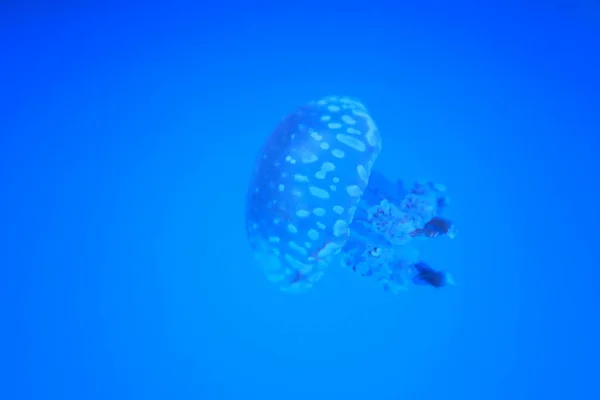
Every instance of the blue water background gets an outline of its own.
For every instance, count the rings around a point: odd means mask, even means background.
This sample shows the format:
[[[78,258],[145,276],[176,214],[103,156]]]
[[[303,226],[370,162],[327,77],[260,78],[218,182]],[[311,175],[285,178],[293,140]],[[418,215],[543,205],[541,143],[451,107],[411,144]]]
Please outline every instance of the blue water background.
[[[330,3],[269,6],[232,5],[228,10],[197,6],[153,5],[102,6],[5,2],[0,7],[0,300],[1,306],[0,399],[464,399],[600,399],[598,384],[598,239],[600,12],[592,2],[500,5],[451,4],[395,5],[380,9]],[[386,294],[375,283],[333,267],[314,291],[301,297],[277,293],[252,260],[244,229],[245,196],[256,153],[280,118],[300,104],[330,94],[357,96],[368,106],[385,140],[377,166],[386,175],[411,181],[422,177],[446,184],[453,201],[448,213],[460,230],[456,240],[436,240],[423,250],[432,266],[452,271],[459,286],[441,290],[418,287],[401,296]]]

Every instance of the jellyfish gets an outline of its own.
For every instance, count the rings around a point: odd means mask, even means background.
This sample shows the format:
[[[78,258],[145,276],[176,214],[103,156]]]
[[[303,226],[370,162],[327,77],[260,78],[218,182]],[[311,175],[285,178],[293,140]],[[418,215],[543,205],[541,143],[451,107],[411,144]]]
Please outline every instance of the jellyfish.
[[[453,237],[455,230],[453,224],[440,216],[448,202],[443,185],[422,181],[418,182],[408,191],[401,181],[394,183],[373,168],[382,148],[381,134],[366,107],[355,98],[331,96],[303,105],[286,116],[275,128],[258,153],[249,185],[246,204],[246,231],[251,248],[266,277],[284,292],[299,293],[308,291],[316,284],[331,265],[341,265],[381,283],[386,290],[396,293],[407,287],[409,283],[441,287],[452,280],[449,274],[435,270],[420,259],[417,251],[409,245],[410,241],[439,236]]]

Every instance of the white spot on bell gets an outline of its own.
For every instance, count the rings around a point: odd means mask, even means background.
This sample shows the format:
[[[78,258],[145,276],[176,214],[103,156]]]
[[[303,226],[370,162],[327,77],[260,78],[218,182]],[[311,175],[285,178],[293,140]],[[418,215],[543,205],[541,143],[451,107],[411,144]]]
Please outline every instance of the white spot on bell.
[[[315,141],[321,141],[323,137],[318,133],[316,131],[312,131],[310,135]]]
[[[307,253],[306,249],[305,249],[294,242],[293,241],[289,241],[291,242],[288,242],[288,246],[294,250],[305,256],[309,254]]]
[[[368,183],[369,175],[367,171],[363,165],[359,164],[357,167],[357,170],[359,178],[366,184]]]
[[[337,134],[336,139],[340,142],[358,151],[363,152],[367,149],[364,143],[359,139],[355,138],[355,137],[344,134]]]
[[[343,246],[335,242],[328,242],[321,250],[318,254],[319,258],[322,258],[337,255]]]
[[[303,218],[308,217],[311,213],[309,211],[300,209],[302,210],[296,210],[296,215],[301,218]]]
[[[321,170],[325,171],[326,172],[330,172],[335,170],[335,166],[333,163],[329,162],[324,162],[322,165]]]
[[[314,153],[310,152],[303,152],[301,156],[301,161],[304,163],[312,163],[317,161],[318,159],[318,158]]]
[[[345,155],[344,151],[339,149],[333,149],[332,151],[332,155],[337,158],[343,158]]]
[[[317,216],[324,216],[326,212],[325,209],[321,208],[315,208],[313,211],[313,213]]]
[[[309,188],[310,193],[314,196],[318,198],[325,199],[329,198],[329,192],[328,192],[324,189],[316,187],[311,185]]]
[[[356,206],[354,206],[349,208],[348,209],[348,213],[351,219],[353,219],[356,212]]]
[[[355,119],[348,115],[345,115],[341,117],[342,121],[347,124],[352,125],[356,123],[356,121]]]
[[[334,224],[333,228],[333,232],[336,237],[340,237],[341,236],[349,234],[349,230],[347,222],[343,220],[337,220]]]
[[[310,181],[308,177],[303,175],[297,174],[294,175],[294,180],[298,182],[307,183]]]
[[[362,196],[362,192],[363,193],[359,186],[355,185],[351,185],[346,188],[348,194],[353,197],[358,197]]]

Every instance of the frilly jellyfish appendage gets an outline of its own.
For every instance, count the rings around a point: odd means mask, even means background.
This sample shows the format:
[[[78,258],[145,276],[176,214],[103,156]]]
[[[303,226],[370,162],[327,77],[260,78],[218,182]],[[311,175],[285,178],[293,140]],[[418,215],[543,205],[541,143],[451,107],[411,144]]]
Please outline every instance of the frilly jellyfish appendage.
[[[419,253],[415,247],[408,244],[416,238],[429,238],[437,236],[446,236],[453,238],[455,234],[454,224],[440,216],[449,202],[443,185],[422,181],[417,182],[411,190],[406,190],[401,182],[393,183],[377,171],[373,171],[369,184],[359,204],[351,229],[351,236],[346,245],[342,259],[342,265],[348,267],[364,276],[374,277],[378,281],[383,284],[385,289],[395,293],[404,290],[412,283],[418,283],[417,279],[422,270],[421,266],[427,267],[419,258]],[[450,276],[442,272],[438,273],[450,283]],[[439,272],[430,269],[434,274]]]
[[[343,249],[350,235],[350,229],[358,203],[367,186],[372,167],[381,149],[380,134],[367,110],[360,102],[347,97],[328,97],[300,107],[290,114],[276,127],[258,155],[247,196],[246,219],[247,233],[254,255],[262,266],[267,277],[282,290],[288,292],[304,292],[321,278],[325,270]]]

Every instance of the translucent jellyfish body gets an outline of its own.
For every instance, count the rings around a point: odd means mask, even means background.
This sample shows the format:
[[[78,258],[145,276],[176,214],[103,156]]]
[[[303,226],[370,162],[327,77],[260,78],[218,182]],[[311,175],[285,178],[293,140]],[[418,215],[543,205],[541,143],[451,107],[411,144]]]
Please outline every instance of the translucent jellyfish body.
[[[423,270],[415,267],[419,257],[406,246],[415,237],[431,237],[454,232],[449,222],[437,217],[447,202],[443,186],[419,182],[409,193],[372,169],[381,149],[381,136],[372,118],[364,106],[357,100],[345,97],[327,97],[298,108],[283,119],[276,127],[260,151],[255,165],[247,195],[246,222],[248,238],[254,254],[269,280],[285,292],[303,292],[309,289],[321,278],[327,267],[342,264],[366,276],[372,276],[393,291],[411,281],[416,283],[417,276],[425,277]]]

